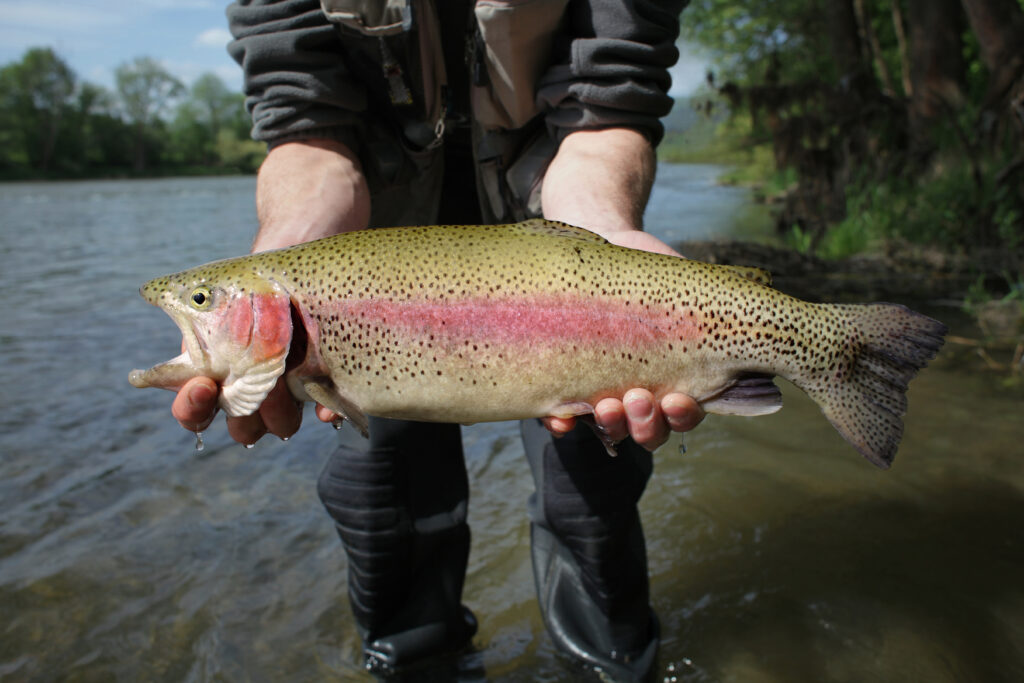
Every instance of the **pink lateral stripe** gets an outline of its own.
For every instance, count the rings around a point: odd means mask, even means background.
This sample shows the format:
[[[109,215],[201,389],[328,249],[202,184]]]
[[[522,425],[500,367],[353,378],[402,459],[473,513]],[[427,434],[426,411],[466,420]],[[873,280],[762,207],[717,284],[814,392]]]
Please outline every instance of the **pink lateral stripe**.
[[[577,298],[539,297],[531,300],[504,300],[471,299],[440,303],[432,301],[385,302],[369,300],[337,302],[330,310],[344,321],[384,327],[395,333],[418,337],[433,335],[436,340],[471,340],[498,345],[529,345],[556,342],[636,347],[662,344],[666,342],[698,339],[702,336],[699,319],[683,310],[671,311],[671,307],[655,306],[645,309],[619,301],[591,301],[584,304]]]

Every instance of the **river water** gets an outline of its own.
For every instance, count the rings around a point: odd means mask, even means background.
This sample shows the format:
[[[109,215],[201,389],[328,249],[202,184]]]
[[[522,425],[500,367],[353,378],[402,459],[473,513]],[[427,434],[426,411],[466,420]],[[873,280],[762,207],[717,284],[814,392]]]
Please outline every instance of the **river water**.
[[[178,354],[179,338],[169,317],[143,303],[136,288],[149,277],[246,250],[255,226],[252,177],[0,185],[0,680],[145,681],[284,681],[368,680],[359,668],[359,643],[346,602],[343,553],[315,493],[316,476],[339,439],[358,440],[347,428],[339,434],[313,419],[288,443],[267,439],[249,451],[229,441],[221,421],[207,431],[203,453],[169,416],[170,393],[130,388],[126,373]],[[785,385],[785,410],[755,419],[710,417],[686,438],[686,456],[675,439],[657,453],[655,474],[642,503],[655,605],[663,623],[659,681],[1024,681],[1024,424],[1020,400],[1002,392],[992,376],[964,371],[941,359],[912,384],[905,440],[892,471],[878,471],[849,448],[801,393]],[[532,487],[514,424],[498,423],[464,429],[472,489],[470,518],[474,539],[464,598],[481,620],[465,680],[570,681],[574,676],[546,636],[534,601],[524,506]],[[748,209],[745,191],[714,185],[715,167],[663,166],[648,218],[650,229],[671,241],[728,235]],[[965,334],[967,324],[950,309],[930,309]]]

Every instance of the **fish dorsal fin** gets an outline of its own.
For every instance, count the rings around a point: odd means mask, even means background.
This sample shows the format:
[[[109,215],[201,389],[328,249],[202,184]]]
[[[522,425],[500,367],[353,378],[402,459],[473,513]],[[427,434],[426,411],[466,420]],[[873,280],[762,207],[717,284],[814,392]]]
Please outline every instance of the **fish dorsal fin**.
[[[508,226],[523,233],[573,238],[597,244],[609,244],[605,238],[589,230],[558,221],[553,221],[541,218],[534,218]]]
[[[720,265],[719,267],[725,268],[744,278],[766,286],[771,286],[772,282],[772,274],[767,270],[762,268],[750,266]]]

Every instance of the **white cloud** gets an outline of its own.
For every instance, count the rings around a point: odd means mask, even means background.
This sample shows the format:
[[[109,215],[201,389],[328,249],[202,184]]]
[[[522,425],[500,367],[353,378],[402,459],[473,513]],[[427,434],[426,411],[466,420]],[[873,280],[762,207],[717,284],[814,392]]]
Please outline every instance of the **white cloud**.
[[[223,28],[210,28],[200,33],[195,39],[194,44],[198,46],[222,48],[233,39],[228,30]]]

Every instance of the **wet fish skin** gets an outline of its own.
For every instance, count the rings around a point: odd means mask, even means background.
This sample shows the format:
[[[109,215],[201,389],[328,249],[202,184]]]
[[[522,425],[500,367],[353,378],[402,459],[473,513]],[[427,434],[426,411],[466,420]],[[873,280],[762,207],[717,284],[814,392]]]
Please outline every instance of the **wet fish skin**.
[[[947,328],[941,323],[896,304],[835,305],[801,301],[770,288],[764,271],[711,264],[619,247],[586,230],[538,219],[506,226],[439,226],[377,229],[344,234],[280,250],[224,260],[152,280],[142,287],[142,296],[167,311],[182,330],[188,351],[172,361],[130,375],[133,385],[175,388],[190,376],[207,375],[223,383],[220,404],[228,414],[251,414],[283,373],[297,398],[321,402],[365,431],[366,415],[461,423],[587,414],[602,397],[621,397],[628,388],[646,387],[658,398],[677,391],[693,396],[708,413],[763,416],[781,408],[781,396],[770,377],[782,376],[811,395],[834,426],[860,452],[879,467],[889,467],[901,439],[908,381],[938,352]]]

